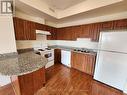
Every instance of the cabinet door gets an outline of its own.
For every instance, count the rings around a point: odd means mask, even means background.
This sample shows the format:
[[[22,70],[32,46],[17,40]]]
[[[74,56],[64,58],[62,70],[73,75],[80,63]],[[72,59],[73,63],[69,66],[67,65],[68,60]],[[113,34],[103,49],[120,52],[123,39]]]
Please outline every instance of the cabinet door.
[[[83,58],[82,54],[72,52],[71,59],[71,67],[81,71],[84,72],[84,68],[83,64],[82,60],[83,62]]]
[[[75,32],[78,30],[74,27],[67,27],[65,28],[61,28],[57,29],[57,39],[60,40],[76,40],[76,37],[77,39]]]
[[[45,68],[44,67],[40,69],[31,73],[26,74],[21,76],[11,76],[11,78],[12,84],[16,92],[16,95],[33,95],[40,89],[45,85]]]
[[[74,34],[75,32],[75,37],[76,39],[81,37],[82,33],[82,26],[74,26],[73,29]]]
[[[33,75],[33,80],[34,88],[34,92],[36,92],[43,87],[43,84],[44,86],[46,82],[45,77],[45,68],[44,67],[40,69],[39,70],[34,72]]]
[[[122,19],[124,20],[118,20],[114,21],[114,29],[127,29],[127,19]]]
[[[30,34],[31,28],[30,30],[31,26],[31,23],[30,22],[25,20],[24,23],[24,34],[25,40],[29,40],[30,38]]]
[[[112,30],[114,28],[114,24],[113,26],[114,22],[113,21],[109,21],[107,22],[102,22],[102,30]]]
[[[93,41],[97,41],[98,43],[99,40],[100,32],[102,29],[102,23],[94,23],[96,24],[92,24],[88,27],[90,27],[90,32],[91,40]]]
[[[83,58],[82,54],[72,52],[71,61],[71,67],[81,71],[83,72],[84,66],[83,67],[83,63],[82,60],[83,62]]]
[[[54,53],[55,51],[54,55],[55,59],[54,57],[55,63],[55,64],[60,63],[61,63],[61,50],[59,49],[55,49]]]
[[[39,23],[35,23],[36,29],[39,30],[46,30],[47,28],[45,27],[47,26]]]
[[[95,66],[95,55],[86,54],[80,53],[72,52],[71,59],[71,67],[83,72],[88,74],[93,75]]]
[[[46,26],[46,31],[50,32],[51,34],[52,35],[48,35],[47,38],[48,40],[52,40],[53,32],[53,31],[52,27],[48,26]]]
[[[26,40],[24,34],[24,20],[17,18],[13,18],[14,26],[15,34],[16,40]]]
[[[88,74],[93,75],[94,74],[95,64],[95,55],[85,54],[84,57],[84,62],[85,60],[84,67],[84,71]]]
[[[49,40],[56,40],[57,38],[57,29],[53,27],[48,27],[50,28],[46,30],[52,34],[50,35],[48,35],[47,38]]]
[[[69,27],[65,27],[67,28],[64,28],[64,33],[63,31],[64,35],[63,33],[64,39],[65,40],[71,40],[70,28]]]
[[[65,36],[64,31],[65,33],[65,29],[63,28],[59,28],[57,32],[57,40],[64,40]]]
[[[68,28],[70,34],[71,40],[74,40],[74,42],[77,38],[75,32],[77,32],[73,29],[72,25],[70,28],[69,26],[69,30]]]
[[[52,40],[57,40],[57,28],[53,28],[53,31],[51,32],[52,36]]]
[[[16,40],[35,40],[36,38],[36,36],[35,29],[36,31],[35,27],[35,23],[30,21],[25,20],[18,18],[14,17],[16,18],[12,18],[14,19],[14,26],[15,32]]]
[[[65,27],[67,28],[64,28],[64,39],[67,40],[72,40],[73,38],[72,30],[71,29],[73,28],[69,27]]]
[[[20,95],[33,95],[34,93],[34,86],[33,79],[33,75],[31,72],[30,74],[26,74],[21,76],[18,76],[19,85],[20,87],[19,86],[20,91]]]
[[[90,38],[90,25],[82,25],[82,31],[80,37],[83,38]]]
[[[36,36],[35,29],[36,31],[35,27],[35,23],[30,21],[25,20],[24,23],[24,36],[26,40],[36,40]]]
[[[31,29],[30,32],[30,40],[36,40],[36,27],[34,22],[29,22],[31,23],[30,28]]]

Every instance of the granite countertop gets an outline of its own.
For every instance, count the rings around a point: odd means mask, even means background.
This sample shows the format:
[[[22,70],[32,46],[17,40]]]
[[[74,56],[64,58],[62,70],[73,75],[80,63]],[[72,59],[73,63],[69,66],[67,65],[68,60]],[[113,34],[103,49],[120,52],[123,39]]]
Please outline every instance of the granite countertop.
[[[17,53],[9,54],[5,54],[0,56],[0,74],[6,76],[11,76],[15,75],[18,76],[30,73],[35,71],[43,67],[47,64],[48,60],[45,58],[41,56],[36,54],[32,51],[30,52],[23,53],[19,54]]]
[[[49,48],[58,49],[62,49],[63,50],[75,52],[79,53],[88,54],[95,55],[96,57],[97,51],[97,50],[90,49],[84,48],[85,49],[89,50],[91,52],[87,53],[78,51],[74,51],[74,49],[81,49],[83,48],[75,47],[64,46],[56,45],[51,45],[53,46],[49,46]]]

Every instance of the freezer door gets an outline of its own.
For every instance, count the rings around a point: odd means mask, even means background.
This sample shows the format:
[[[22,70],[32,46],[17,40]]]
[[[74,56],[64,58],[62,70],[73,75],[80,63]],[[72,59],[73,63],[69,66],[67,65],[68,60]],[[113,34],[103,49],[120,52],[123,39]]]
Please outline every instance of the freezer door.
[[[115,51],[127,53],[127,32],[123,31],[125,32],[120,31],[122,32],[103,32],[100,34],[99,45],[100,46],[98,46],[100,50]]]
[[[120,90],[123,90],[124,88],[125,83],[127,78],[127,54],[118,53],[112,52],[99,51],[97,57],[96,67],[95,68],[94,79],[106,84],[116,88]]]

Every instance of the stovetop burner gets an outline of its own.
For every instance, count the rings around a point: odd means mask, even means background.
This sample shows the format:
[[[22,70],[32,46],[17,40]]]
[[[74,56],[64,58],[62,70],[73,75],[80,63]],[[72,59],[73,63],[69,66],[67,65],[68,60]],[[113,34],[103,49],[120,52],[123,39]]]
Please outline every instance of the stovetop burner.
[[[40,48],[36,50],[41,51],[49,51],[53,49],[49,48],[46,48],[42,49]]]
[[[74,49],[74,51],[87,53],[90,53],[90,50],[86,49]]]
[[[42,49],[37,49],[40,51],[45,51]]]
[[[45,50],[51,50],[51,48],[45,48]]]

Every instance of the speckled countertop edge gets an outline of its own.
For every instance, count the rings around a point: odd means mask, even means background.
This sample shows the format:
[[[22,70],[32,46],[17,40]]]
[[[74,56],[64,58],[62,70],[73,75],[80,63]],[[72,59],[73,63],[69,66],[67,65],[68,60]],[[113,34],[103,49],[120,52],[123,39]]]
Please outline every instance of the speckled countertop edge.
[[[56,49],[60,49],[68,51],[70,51],[78,53],[86,54],[95,55],[96,57],[97,53],[97,50],[96,49],[92,50],[94,49],[88,49],[92,52],[88,53],[76,51],[73,50],[76,49],[82,49],[78,47],[73,47],[65,46],[55,45],[51,45],[53,46],[48,46],[49,48]],[[87,49],[87,48],[86,47],[86,49]]]
[[[10,70],[6,69],[7,71],[3,72],[5,73],[1,72],[0,71],[0,75],[7,76],[19,76],[31,73],[40,69],[43,67],[45,67],[46,63],[47,65],[48,60],[47,59],[42,57],[42,56],[35,54],[33,50],[33,52],[26,52],[31,54],[32,53],[34,57],[34,53],[36,57],[37,56],[41,59],[38,61],[42,60],[41,61],[43,60],[42,64],[40,66],[40,62],[39,61],[39,65],[35,67],[35,68],[31,70],[31,68],[29,71],[29,69],[26,71],[22,72],[18,72],[18,71],[15,73],[12,72],[12,74],[9,72],[7,72]],[[11,60],[12,58],[12,60],[18,56],[21,55],[15,52],[12,53],[2,54],[0,54],[0,62],[1,62],[5,61],[4,62],[6,65],[6,60],[8,60],[8,58]],[[1,67],[3,70],[2,66]],[[10,63],[9,65],[11,65]],[[7,61],[7,62],[8,62],[9,61]],[[18,63],[18,62],[17,61],[17,63]],[[1,63],[1,64],[2,64],[3,63]],[[35,62],[35,64],[36,64],[36,63]],[[26,65],[26,64],[25,63],[25,65]],[[11,62],[11,61],[10,61],[10,62]]]

